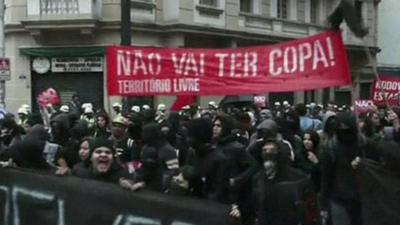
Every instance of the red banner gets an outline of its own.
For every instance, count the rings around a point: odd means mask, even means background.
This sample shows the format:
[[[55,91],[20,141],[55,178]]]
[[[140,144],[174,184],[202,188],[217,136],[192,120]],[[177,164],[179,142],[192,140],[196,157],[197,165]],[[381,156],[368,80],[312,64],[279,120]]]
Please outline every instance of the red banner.
[[[345,49],[342,41],[340,32],[326,32],[317,35],[276,45],[229,49],[186,49],[130,47],[113,46],[107,48],[107,56],[108,90],[109,95],[135,96],[158,95],[225,95],[262,94],[268,92],[279,92],[296,91],[351,84],[351,78]]]
[[[374,82],[372,90],[372,97],[375,104],[375,105],[380,106],[385,106],[387,100],[387,103],[391,106],[399,106],[400,98],[400,77],[384,75],[380,75],[380,81],[379,83],[376,79]]]

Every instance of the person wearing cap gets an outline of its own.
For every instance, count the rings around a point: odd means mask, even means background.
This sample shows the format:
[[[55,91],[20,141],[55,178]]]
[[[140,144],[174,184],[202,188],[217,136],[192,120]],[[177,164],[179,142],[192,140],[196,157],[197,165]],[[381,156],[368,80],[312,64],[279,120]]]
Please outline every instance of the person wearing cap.
[[[133,105],[131,108],[131,112],[136,113],[140,113],[140,107],[136,105]]]
[[[22,108],[26,110],[30,115],[31,112],[31,106],[28,104],[22,104],[20,108]]]
[[[208,109],[214,112],[214,111],[218,110],[218,104],[217,106],[216,102],[212,101],[209,101],[208,104]]]
[[[118,116],[113,119],[112,124],[112,130],[111,128],[112,135],[108,138],[113,141],[117,152],[118,159],[121,164],[128,165],[130,162],[139,160],[139,150],[136,144],[134,139],[130,138],[128,134],[128,120],[124,117]]]
[[[90,130],[90,134],[93,134],[95,130],[96,121],[94,117],[94,112],[92,108],[91,107],[87,107],[84,109],[84,113],[81,115],[80,119],[86,121],[89,129]]]
[[[60,112],[63,113],[69,113],[70,110],[68,105],[62,105],[60,108]]]
[[[147,110],[151,109],[149,105],[146,104],[142,106],[142,110]]]
[[[17,112],[18,114],[19,119],[18,120],[17,124],[20,125],[22,125],[26,123],[28,119],[29,113],[26,109],[27,108],[24,108],[20,107]]]
[[[112,107],[116,116],[122,116],[122,105],[118,102],[117,102],[113,104]]]
[[[286,113],[291,110],[291,106],[288,101],[283,101],[283,107],[284,113]]]
[[[157,107],[156,117],[155,120],[160,124],[164,122],[166,118],[166,108],[165,104],[159,104]]]
[[[90,147],[88,167],[86,168],[82,168],[79,170],[74,171],[73,175],[81,178],[92,179],[100,181],[113,183],[120,184],[121,181],[128,182],[130,181],[130,174],[119,165],[115,156],[116,154],[116,150],[114,147],[114,143],[110,140],[101,138],[97,138]]]
[[[281,117],[282,115],[281,109],[282,110],[280,102],[275,102],[274,105],[274,107],[272,111],[273,115],[276,119],[276,117]]]

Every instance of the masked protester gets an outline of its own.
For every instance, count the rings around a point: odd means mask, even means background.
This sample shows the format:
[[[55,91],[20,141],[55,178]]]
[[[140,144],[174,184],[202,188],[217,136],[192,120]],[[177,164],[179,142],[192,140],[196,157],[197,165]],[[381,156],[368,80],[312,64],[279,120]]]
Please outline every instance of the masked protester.
[[[30,133],[21,141],[17,143],[11,147],[11,157],[16,165],[18,167],[38,170],[45,171],[51,171],[52,167],[47,163],[43,155],[44,148],[46,143],[49,139],[49,135],[42,125],[35,125]]]
[[[185,127],[181,125],[181,116],[176,112],[170,112],[166,120],[165,125],[160,125],[164,127],[164,131],[162,127],[162,130],[168,141],[175,149],[178,153],[179,165],[184,165],[186,161],[187,157],[188,145],[186,139],[187,141],[187,134],[186,129]]]
[[[322,199],[321,204],[322,211],[321,212],[322,218],[325,220],[331,219],[333,224],[345,224],[358,225],[362,224],[360,198],[358,185],[355,176],[356,170],[360,157],[366,157],[377,161],[380,157],[374,148],[374,144],[359,134],[358,127],[355,116],[350,113],[339,113],[337,116],[337,127],[335,133],[336,138],[326,143],[322,150],[321,159],[321,195]]]
[[[313,195],[312,189],[310,187],[310,182],[306,175],[301,172],[300,171],[289,166],[287,157],[280,151],[278,142],[273,139],[264,141],[261,150],[261,157],[263,161],[262,169],[253,177],[252,184],[253,191],[252,192],[257,214],[258,222],[259,225],[277,225],[300,224],[304,224],[305,208],[304,204],[306,199]]]
[[[189,180],[190,186],[193,190],[191,194],[198,197],[226,204],[231,203],[229,192],[229,176],[225,156],[212,145],[212,124],[210,120],[204,119],[194,119],[189,122],[187,126],[188,136],[188,143],[191,148],[188,155],[187,166],[191,166],[193,173],[193,177],[190,179],[183,174],[184,178]]]
[[[139,188],[146,186],[147,188],[161,192],[165,192],[172,177],[177,174],[179,166],[177,155],[175,150],[168,142],[165,136],[161,131],[161,127],[156,123],[149,123],[144,126],[142,131],[144,145],[140,156],[140,160],[142,163],[142,167],[138,170],[136,187]]]
[[[337,127],[337,118],[336,113],[331,111],[327,111],[324,116],[323,125],[323,129],[316,132],[320,133],[319,134],[321,138],[321,143],[324,144],[328,142],[333,140],[335,138],[335,134]]]
[[[216,143],[217,150],[222,152],[226,157],[229,170],[230,188],[232,194],[233,192],[232,200],[238,203],[238,208],[241,213],[242,222],[246,224],[251,224],[254,217],[252,208],[253,204],[250,200],[251,193],[250,182],[251,178],[257,170],[257,164],[254,158],[246,151],[246,147],[237,141],[237,136],[231,133],[235,126],[235,120],[231,117],[225,114],[218,114],[214,120],[213,127],[213,137]]]
[[[257,126],[257,130],[255,134],[252,135],[250,144],[247,150],[252,156],[257,161],[258,167],[262,167],[263,161],[261,157],[261,146],[264,140],[269,139],[273,139],[277,141],[279,145],[281,152],[289,157],[292,158],[293,153],[292,147],[289,142],[279,137],[278,132],[279,128],[276,122],[271,119],[267,119]]]

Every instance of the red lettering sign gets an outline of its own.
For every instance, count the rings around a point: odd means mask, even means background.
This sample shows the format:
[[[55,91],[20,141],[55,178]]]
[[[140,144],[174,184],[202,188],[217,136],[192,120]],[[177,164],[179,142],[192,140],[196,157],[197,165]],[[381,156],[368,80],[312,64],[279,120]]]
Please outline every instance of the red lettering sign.
[[[300,39],[277,45],[230,49],[185,49],[130,47],[111,47],[107,48],[108,90],[109,95],[135,96],[152,95],[221,95],[260,94],[268,92],[281,92],[313,89],[351,84],[351,78],[345,50],[340,32],[325,32],[308,38]]]
[[[400,77],[391,76],[385,75],[380,75],[379,83],[377,80],[374,81],[372,91],[372,98],[375,105],[380,106],[385,106],[387,102],[390,106],[399,106],[400,104]]]

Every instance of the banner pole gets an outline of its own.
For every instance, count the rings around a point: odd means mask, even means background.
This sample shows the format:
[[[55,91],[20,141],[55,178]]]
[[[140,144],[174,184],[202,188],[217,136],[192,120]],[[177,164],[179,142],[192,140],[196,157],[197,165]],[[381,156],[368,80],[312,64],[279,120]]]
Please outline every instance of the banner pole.
[[[384,93],[383,88],[382,84],[381,86],[381,81],[378,73],[376,60],[374,60],[367,45],[367,42],[365,38],[363,40],[363,46],[369,62],[371,64],[373,72],[377,81],[379,84],[379,86],[381,93]],[[389,105],[388,100],[386,95],[383,95],[383,98],[385,102],[386,107],[390,110],[392,110],[392,107]]]

